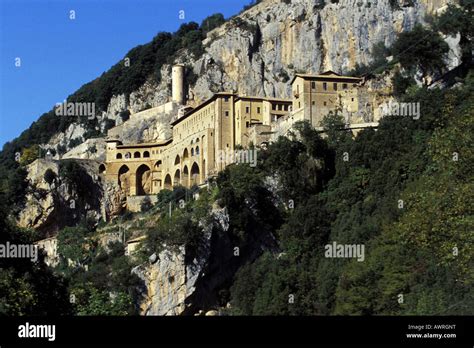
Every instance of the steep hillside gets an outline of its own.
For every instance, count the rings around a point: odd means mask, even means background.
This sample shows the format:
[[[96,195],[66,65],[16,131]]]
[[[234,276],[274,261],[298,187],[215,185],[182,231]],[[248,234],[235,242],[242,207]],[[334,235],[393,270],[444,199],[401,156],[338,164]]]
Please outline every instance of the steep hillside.
[[[128,117],[126,111],[135,112],[164,103],[170,99],[170,76],[172,63],[183,63],[188,67],[186,79],[189,89],[190,103],[202,101],[216,91],[231,90],[244,94],[287,97],[289,93],[289,78],[297,71],[316,72],[329,69],[341,72],[351,70],[358,64],[368,64],[371,59],[371,50],[375,44],[382,42],[387,46],[391,45],[399,32],[409,30],[417,23],[424,23],[426,15],[432,15],[448,1],[412,1],[392,0],[370,1],[347,0],[341,1],[277,0],[264,0],[223,23],[222,16],[210,16],[200,27],[195,23],[185,24],[174,34],[160,33],[148,44],[135,47],[124,56],[124,60],[119,62],[97,79],[85,85],[68,97],[68,101],[95,102],[98,117],[91,120],[55,116],[53,110],[45,114],[18,138],[4,146],[1,157],[7,168],[14,167],[13,159],[15,154],[34,144],[45,144],[49,142],[55,153],[63,154],[89,138],[104,135],[107,129],[121,123]],[[456,67],[456,42],[453,42],[450,65]],[[126,57],[131,61],[129,67],[125,63]]]
[[[200,24],[183,24],[176,33],[160,33],[148,44],[136,47],[108,71],[70,96],[69,101],[94,102],[101,116],[95,119],[58,117],[51,110],[1,151],[0,218],[5,221],[0,238],[33,241],[54,235],[55,276],[45,273],[51,286],[58,282],[62,302],[72,293],[77,301],[54,310],[66,313],[102,315],[219,313],[265,315],[288,314],[472,314],[473,263],[472,242],[472,137],[473,76],[471,66],[472,31],[468,19],[454,29],[447,28],[437,19],[428,28],[428,18],[450,1],[409,0],[263,0],[225,22],[221,15],[213,15]],[[325,137],[302,122],[293,126],[296,137],[282,137],[260,152],[257,167],[229,165],[209,186],[198,191],[178,187],[160,191],[153,202],[142,202],[141,213],[123,212],[124,194],[104,182],[102,162],[107,131],[133,143],[168,138],[170,121],[179,112],[177,104],[167,111],[158,107],[170,99],[171,66],[177,62],[186,65],[186,89],[188,102],[193,106],[221,90],[250,95],[289,97],[289,81],[294,72],[319,72],[327,69],[370,76],[367,86],[392,99],[420,104],[422,118],[388,117],[381,120],[378,130],[367,129],[354,136],[345,130],[340,115],[329,115],[324,121]],[[41,278],[15,280],[20,273],[34,274],[36,268],[2,264],[8,271],[1,278],[0,313],[47,313],[51,295],[45,305],[41,299]],[[352,259],[336,259],[323,256],[326,245],[333,242],[365,245],[367,263]],[[462,62],[465,73],[447,84],[443,73],[456,71]],[[472,10],[451,10],[449,20],[472,16]],[[29,294],[30,302],[13,295],[17,286]],[[56,161],[42,160],[48,148]],[[427,301],[433,287],[437,303]],[[405,295],[406,303],[395,301],[400,294]],[[428,87],[429,83],[443,76],[437,83]],[[454,256],[453,248],[463,251]]]

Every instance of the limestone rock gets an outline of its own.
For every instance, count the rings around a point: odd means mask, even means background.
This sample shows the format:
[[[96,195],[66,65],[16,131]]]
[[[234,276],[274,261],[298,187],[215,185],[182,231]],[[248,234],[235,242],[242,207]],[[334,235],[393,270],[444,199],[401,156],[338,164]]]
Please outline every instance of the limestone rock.
[[[218,290],[227,282],[231,281],[237,269],[242,265],[253,260],[265,250],[273,250],[274,240],[268,236],[259,235],[254,241],[249,242],[249,248],[243,256],[236,259],[233,253],[233,243],[225,232],[228,228],[229,217],[226,209],[213,207],[212,214],[214,218],[212,223],[208,224],[202,223],[203,235],[197,250],[191,252],[183,247],[175,248],[163,246],[162,251],[158,254],[154,263],[146,263],[132,269],[143,281],[141,292],[142,297],[139,301],[142,315],[216,315],[216,311],[210,309],[219,307]]]
[[[103,196],[102,181],[97,173],[99,165],[97,161],[82,160],[78,162],[84,170],[89,179],[90,184],[88,188],[91,194],[87,201],[79,199],[78,194],[74,188],[66,182],[62,180],[59,174],[59,162],[54,160],[38,159],[26,167],[28,172],[27,179],[28,184],[25,205],[18,215],[17,223],[20,227],[36,229],[46,237],[52,236],[61,228],[71,223],[77,222],[82,218],[87,218],[97,222],[105,216],[101,204]],[[50,183],[46,182],[45,178],[45,174],[49,169],[54,173],[55,179]]]
[[[105,161],[106,148],[106,144],[103,138],[91,138],[82,143],[75,147],[70,150],[61,157],[63,159],[90,159],[102,161]]]
[[[141,313],[147,315],[179,315],[185,310],[186,286],[186,278],[184,258],[184,248],[180,248],[178,251],[164,250],[158,254],[156,262],[150,265],[144,265],[138,266],[132,270],[136,274],[145,282],[146,286],[144,290],[144,300],[141,305]]]

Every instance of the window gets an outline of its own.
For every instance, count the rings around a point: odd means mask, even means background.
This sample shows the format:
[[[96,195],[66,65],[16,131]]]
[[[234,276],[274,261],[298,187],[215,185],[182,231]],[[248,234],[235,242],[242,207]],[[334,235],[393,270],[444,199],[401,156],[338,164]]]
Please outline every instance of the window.
[[[225,116],[228,117],[229,115],[229,111],[225,111]]]
[[[122,159],[122,154],[121,153],[117,153],[116,158],[117,159]]]
[[[338,88],[337,86],[337,83],[333,83],[333,88],[336,92]]]
[[[224,97],[224,101],[227,102],[229,101],[229,97]]]
[[[276,105],[274,104],[272,104],[272,110],[276,110]]]
[[[327,90],[327,84],[325,81],[323,84],[323,90]]]
[[[246,122],[246,126],[248,129],[249,125],[249,121]]]
[[[288,111],[288,105],[284,105],[284,110],[287,111]]]
[[[257,113],[260,114],[260,107],[257,107]]]
[[[298,108],[302,107],[300,106],[300,102],[298,102]]]
[[[312,105],[314,106],[315,105],[315,101],[312,101]]]
[[[324,103],[324,106],[328,105],[327,104],[326,100]]]
[[[312,82],[311,83],[311,88],[314,90],[316,87],[316,85],[314,81]]]
[[[347,83],[344,83],[342,87],[343,87],[344,90],[347,89]]]
[[[246,113],[248,114],[250,110],[250,108],[248,107],[246,107]]]
[[[354,100],[354,98],[351,98],[352,103]]]

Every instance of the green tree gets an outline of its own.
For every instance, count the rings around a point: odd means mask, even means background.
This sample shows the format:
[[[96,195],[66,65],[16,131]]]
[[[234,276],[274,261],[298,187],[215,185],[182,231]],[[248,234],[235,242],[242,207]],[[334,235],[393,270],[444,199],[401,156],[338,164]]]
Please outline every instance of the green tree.
[[[32,145],[32,146],[25,148],[22,153],[19,161],[20,165],[25,166],[31,163],[38,158],[39,150],[39,146],[37,145]]]
[[[203,35],[205,35],[209,32],[223,24],[225,21],[223,14],[219,13],[215,13],[215,14],[209,16],[204,19],[201,24],[201,28],[203,32]]]
[[[408,70],[419,69],[424,77],[436,73],[441,73],[445,66],[444,59],[449,50],[447,43],[446,44],[437,32],[417,24],[411,31],[400,33],[397,39],[391,48],[393,55],[400,63],[402,67]]]
[[[85,227],[79,226],[77,227],[67,227],[60,231],[57,236],[58,246],[58,254],[63,257],[65,261],[69,260],[82,266],[90,258],[92,250],[94,246],[91,240],[87,240],[90,234],[90,232]]]
[[[470,66],[472,63],[473,39],[474,35],[474,2],[471,0],[460,0],[459,5],[449,4],[446,10],[439,16],[435,22],[436,27],[444,33],[450,35],[460,34],[460,45],[462,49],[462,63]]]

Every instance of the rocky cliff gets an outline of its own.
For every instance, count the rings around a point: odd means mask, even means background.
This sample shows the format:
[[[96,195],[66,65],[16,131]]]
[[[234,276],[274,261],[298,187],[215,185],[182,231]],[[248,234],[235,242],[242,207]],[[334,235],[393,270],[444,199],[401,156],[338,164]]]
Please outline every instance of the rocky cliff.
[[[208,33],[204,41],[205,53],[196,60],[184,51],[175,61],[191,68],[198,77],[195,83],[191,86],[188,94],[191,100],[202,101],[218,91],[233,91],[243,94],[282,97],[289,97],[289,78],[297,72],[317,73],[326,70],[345,72],[354,68],[356,64],[366,64],[370,62],[372,45],[382,42],[388,47],[393,43],[398,33],[412,29],[416,23],[425,23],[426,17],[431,15],[451,1],[447,0],[430,1],[430,0],[399,1],[381,0],[344,0],[329,2],[323,6],[321,1],[299,0],[265,0],[229,20],[223,25]],[[164,66],[161,70],[162,81],[158,84],[149,81],[138,91],[132,95],[128,107],[134,111],[139,110],[145,105],[155,106],[168,100],[171,93],[170,86],[171,66]],[[109,110],[117,110],[117,103],[124,107],[124,97],[118,96],[111,101]]]
[[[98,174],[99,163],[91,160],[82,160],[77,162],[81,173],[76,172],[77,177],[71,179],[62,176],[60,170],[61,163],[53,160],[38,159],[27,167],[28,174],[27,178],[28,186],[25,206],[19,213],[17,221],[18,225],[22,227],[35,229],[42,235],[48,237],[55,234],[59,229],[86,219],[92,222],[99,222],[107,213],[104,209],[103,203],[104,199],[104,190],[103,181]],[[73,180],[80,179],[82,185],[87,187],[78,187]],[[87,189],[87,194],[83,193]]]
[[[427,15],[433,15],[446,4],[449,0],[348,0],[330,1],[290,0],[264,0],[209,33],[203,43],[205,50],[199,57],[193,57],[185,50],[180,53],[174,63],[182,63],[197,76],[187,91],[190,104],[203,101],[217,91],[233,91],[241,94],[280,97],[290,97],[290,78],[297,72],[317,73],[326,70],[346,73],[357,65],[370,63],[372,46],[382,41],[387,47],[393,43],[398,33],[411,29],[417,23],[424,23]],[[231,279],[236,269],[272,246],[271,236],[262,236],[262,240],[250,241],[252,246],[241,259],[234,256],[232,243],[225,235],[227,213],[217,208],[214,212],[216,224],[209,227],[197,256],[190,257],[184,248],[172,249],[166,248],[150,257],[149,262],[135,268],[134,272],[143,280],[141,312],[148,315],[170,315],[195,313],[225,305],[225,296],[219,297],[219,288]],[[95,221],[118,214],[122,209],[125,197],[113,184],[106,184],[100,181],[99,166],[104,159],[105,144],[102,138],[88,139],[86,127],[73,123],[65,132],[56,134],[45,146],[51,148],[66,147],[63,159],[76,159],[85,170],[92,183],[93,200],[80,205],[79,211],[71,207],[71,201],[79,199],[78,192],[59,176],[59,161],[39,159],[28,166],[29,191],[26,205],[19,215],[19,225],[39,230],[50,236],[67,224],[65,216],[75,219],[86,216]],[[113,96],[97,127],[103,130],[107,122],[114,123],[108,134],[127,142],[151,141],[169,138],[170,134],[169,122],[179,112],[176,104],[167,109],[162,106],[170,100],[171,64],[161,67],[161,79],[158,83],[151,78],[139,88],[127,96],[123,94]],[[390,77],[384,76],[378,80],[370,82],[366,88],[377,90],[382,98],[390,96]],[[445,38],[451,47],[449,67],[455,66],[459,55],[458,38]],[[56,178],[48,182],[44,176],[49,169]],[[131,112],[130,118],[124,122],[121,114],[127,110]],[[55,249],[49,243],[45,249]]]
[[[290,78],[296,72],[302,71],[315,73],[329,69],[339,72],[344,72],[354,68],[356,64],[368,64],[371,59],[371,50],[374,44],[382,42],[387,46],[391,45],[399,32],[409,30],[417,23],[425,23],[426,16],[433,15],[450,0],[342,0],[336,1],[284,0],[264,0],[208,33],[203,43],[204,53],[196,59],[185,50],[179,53],[174,63],[183,63],[197,77],[187,92],[190,104],[199,102],[219,91],[234,91],[242,94],[289,97]],[[128,96],[116,95],[112,97],[96,128],[102,131],[106,124],[115,125],[109,132],[110,136],[120,138],[124,143],[162,140],[171,137],[169,123],[178,112],[176,104],[169,108],[162,107],[170,99],[171,65],[166,64],[161,67],[159,84],[152,78]],[[73,123],[65,132],[56,134],[44,147],[58,149],[61,145],[65,150],[64,159],[103,161],[105,156],[105,144],[102,138],[87,139],[88,133],[83,124]],[[68,199],[67,194],[61,198],[50,193],[39,198],[31,192],[27,199],[27,204],[20,216],[21,226],[51,229],[51,211]],[[105,189],[98,214],[113,214],[119,211],[123,200],[116,188],[110,187]],[[379,92],[378,98],[382,100],[390,94],[390,78],[385,76],[367,86],[371,90],[374,84]],[[459,55],[458,38],[447,37],[451,49],[448,64],[455,67]],[[46,192],[53,189],[41,182],[43,173],[37,174],[30,165],[30,182]],[[131,113],[130,118],[124,122],[121,115],[126,109]],[[90,177],[98,177],[97,165]],[[56,165],[43,163],[43,167]]]
[[[133,272],[139,276],[143,282],[140,299],[140,310],[143,315],[196,315],[228,306],[228,298],[221,290],[231,283],[236,270],[243,265],[254,260],[265,250],[276,251],[277,247],[273,236],[259,232],[250,236],[246,247],[241,250],[236,250],[227,232],[229,228],[229,216],[226,208],[221,208],[215,205],[212,212],[212,222],[207,224],[201,224],[204,233],[198,249],[190,253],[184,246],[172,248],[164,246],[163,250],[150,256],[149,261],[133,269]]]
[[[204,53],[196,58],[185,49],[180,52],[174,62],[184,64],[197,78],[189,83],[187,94],[189,103],[194,104],[201,102],[217,91],[234,91],[242,94],[278,97],[290,97],[290,78],[297,72],[316,73],[327,70],[346,73],[358,64],[368,64],[372,60],[371,51],[374,45],[381,42],[390,47],[398,33],[412,29],[416,23],[425,23],[427,16],[435,15],[448,3],[455,0],[341,0],[337,1],[311,0],[264,0],[230,19],[219,27],[209,32],[203,41]],[[165,63],[160,70],[161,79],[159,83],[152,77],[128,96],[124,94],[112,96],[106,111],[100,117],[97,129],[104,130],[105,125],[120,126],[110,132],[114,135],[120,134],[126,141],[137,142],[139,136],[148,140],[158,140],[171,136],[166,126],[177,111],[158,112],[141,126],[124,126],[120,114],[127,109],[133,114],[145,109],[159,106],[169,101],[171,94],[171,65]],[[83,142],[87,137],[86,128],[73,124],[66,132],[57,134],[46,147],[56,148],[60,145],[70,151],[76,145],[70,141]],[[102,144],[97,152],[92,145],[86,149],[83,144],[81,149],[66,153],[66,157],[99,159],[103,157]],[[449,67],[455,67],[459,62],[458,38],[447,37],[446,41],[450,44]],[[156,131],[154,124],[162,125]]]

